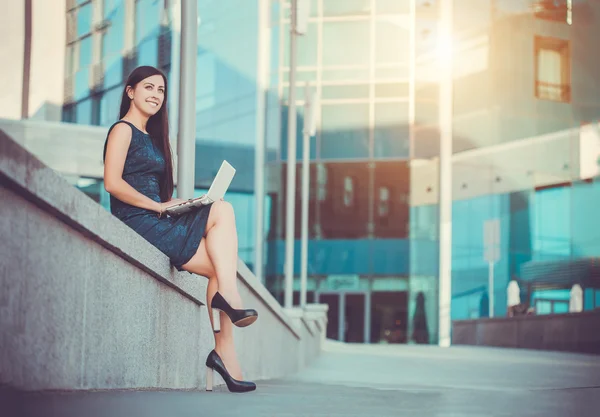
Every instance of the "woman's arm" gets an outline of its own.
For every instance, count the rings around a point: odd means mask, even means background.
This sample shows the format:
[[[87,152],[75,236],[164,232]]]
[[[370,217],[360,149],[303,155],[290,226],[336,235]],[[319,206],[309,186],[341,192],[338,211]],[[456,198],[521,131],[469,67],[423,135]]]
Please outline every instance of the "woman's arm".
[[[122,175],[127,154],[130,145],[132,134],[131,127],[123,123],[118,123],[112,130],[109,135],[108,139],[104,170],[104,186],[106,191],[121,201],[130,205],[158,212],[162,211],[162,204],[154,201],[136,190],[130,185],[122,179]]]

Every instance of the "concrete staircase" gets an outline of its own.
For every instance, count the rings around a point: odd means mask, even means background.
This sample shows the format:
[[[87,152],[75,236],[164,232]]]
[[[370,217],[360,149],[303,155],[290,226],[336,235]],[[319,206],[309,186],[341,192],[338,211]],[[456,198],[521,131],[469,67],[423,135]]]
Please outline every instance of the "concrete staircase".
[[[110,389],[203,389],[205,381],[204,362],[214,343],[205,303],[206,279],[172,268],[166,256],[21,146],[22,138],[13,139],[0,130],[0,300],[0,384],[24,390],[75,390]],[[306,310],[285,311],[241,261],[238,266],[239,286],[245,304],[259,310],[259,320],[249,328],[235,330],[235,338],[245,377],[256,380],[281,377],[295,372],[307,365],[318,355],[325,337],[327,305],[309,305]]]

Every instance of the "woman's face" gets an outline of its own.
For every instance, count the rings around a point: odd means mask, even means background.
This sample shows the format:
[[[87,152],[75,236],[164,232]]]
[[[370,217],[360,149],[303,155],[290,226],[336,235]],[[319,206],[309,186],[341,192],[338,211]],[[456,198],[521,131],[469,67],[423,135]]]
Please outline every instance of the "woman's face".
[[[163,104],[165,91],[164,80],[161,75],[154,75],[140,81],[132,91],[131,87],[128,92],[128,95],[138,109],[143,113],[149,116],[153,116],[159,111]]]

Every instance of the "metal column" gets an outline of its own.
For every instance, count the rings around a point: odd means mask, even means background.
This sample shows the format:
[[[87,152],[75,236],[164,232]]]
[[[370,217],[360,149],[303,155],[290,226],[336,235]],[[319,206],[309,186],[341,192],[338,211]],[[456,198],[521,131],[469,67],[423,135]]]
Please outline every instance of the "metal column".
[[[344,335],[345,321],[346,323],[345,316],[345,312],[346,294],[343,292],[339,292],[338,313],[338,340],[344,342]]]
[[[441,347],[450,347],[451,313],[451,281],[452,221],[452,127],[453,123],[452,116],[453,108],[452,39],[452,24],[453,0],[440,0],[440,30],[438,42],[440,67],[439,110],[440,146],[439,169],[439,296],[439,327],[438,342]]]
[[[266,107],[266,96],[268,89],[268,79],[270,47],[269,30],[269,14],[270,0],[257,0],[259,13],[258,20],[258,52],[256,107],[256,132],[255,165],[254,171],[255,179],[255,185],[254,183],[256,201],[254,255],[254,274],[260,281],[264,283],[263,263],[264,233],[264,211],[265,189],[265,129]]]
[[[290,64],[289,89],[288,136],[287,174],[286,193],[286,226],[285,235],[286,239],[285,248],[285,283],[284,308],[291,308],[293,305],[293,288],[294,266],[295,211],[296,171],[296,58],[296,46],[297,4],[297,0],[291,0],[290,48]]]
[[[197,52],[197,32],[198,18],[196,1],[181,1],[181,55],[179,101],[179,121],[177,151],[178,149],[177,198],[193,198],[195,183],[195,159],[196,125],[196,74]]]

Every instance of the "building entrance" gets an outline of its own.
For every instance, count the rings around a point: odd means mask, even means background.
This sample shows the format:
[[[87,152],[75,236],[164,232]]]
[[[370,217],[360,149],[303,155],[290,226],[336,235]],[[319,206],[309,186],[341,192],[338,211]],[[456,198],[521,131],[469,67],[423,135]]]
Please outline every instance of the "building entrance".
[[[370,316],[371,312],[370,301],[371,298],[369,293],[365,291],[347,291],[343,292],[316,292],[315,297],[317,303],[324,303],[329,305],[328,317],[327,338],[352,343],[369,343],[371,331],[370,326]]]
[[[327,338],[350,343],[407,343],[408,339],[408,293],[404,291],[381,292],[355,291],[333,292],[315,292],[315,302],[329,304],[328,317]]]

